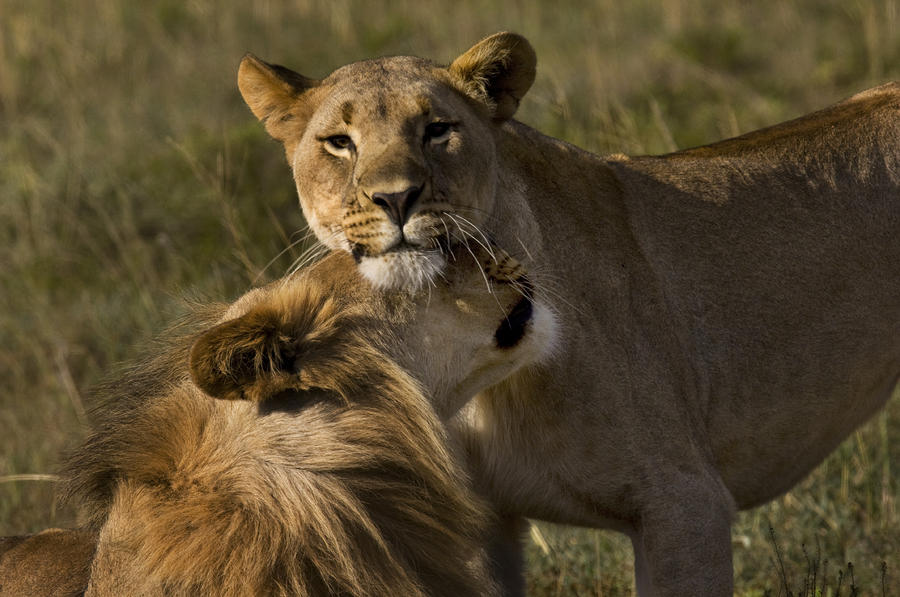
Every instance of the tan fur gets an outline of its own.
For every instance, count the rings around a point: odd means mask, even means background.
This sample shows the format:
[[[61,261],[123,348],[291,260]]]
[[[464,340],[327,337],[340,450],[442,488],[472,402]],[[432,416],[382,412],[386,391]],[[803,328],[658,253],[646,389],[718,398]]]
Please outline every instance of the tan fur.
[[[30,536],[0,538],[0,597],[74,597],[82,594],[87,586],[91,560],[95,550],[95,537],[86,531],[63,529],[48,529]]]
[[[149,391],[138,387],[141,400],[130,399],[128,385],[110,385],[113,400],[98,413],[105,421],[70,462],[70,492],[87,504],[100,534],[87,595],[393,595],[491,595],[495,591],[485,569],[484,531],[490,521],[481,502],[472,494],[431,404],[455,410],[471,393],[498,381],[540,354],[540,339],[526,322],[524,336],[514,345],[498,349],[495,332],[522,299],[523,271],[517,263],[493,273],[492,293],[485,292],[485,279],[469,254],[457,255],[442,284],[430,291],[374,293],[345,254],[335,254],[302,273],[248,293],[223,312],[218,323],[197,336],[190,351],[190,379],[183,360]]]
[[[239,66],[239,85],[245,100],[273,137],[282,141],[293,169],[300,198],[309,225],[328,247],[352,251],[361,261],[361,271],[376,285],[386,287],[420,287],[430,283],[447,265],[447,247],[466,241],[472,246],[488,242],[477,230],[484,224],[496,186],[496,162],[491,120],[509,118],[534,79],[534,52],[524,39],[507,33],[458,60],[447,70],[417,58],[394,58],[345,66],[319,83],[248,55]],[[377,195],[395,195],[409,191],[415,197],[398,226]],[[352,143],[346,150],[337,151],[327,140],[336,136],[348,137]],[[429,125],[442,122],[449,127],[447,136],[429,137]],[[362,97],[358,91],[364,88],[374,93]]]
[[[446,69],[412,57],[381,59],[344,66],[285,105],[266,91],[275,112],[303,108],[305,116],[281,131],[304,211],[317,235],[328,245],[358,252],[361,270],[388,287],[437,275],[422,243],[419,256],[397,260],[391,245],[360,242],[360,229],[395,242],[399,232],[365,197],[379,186],[366,186],[363,172],[399,172],[397,164],[415,163],[432,190],[421,197],[420,210],[438,210],[436,230],[449,223],[452,246],[473,238],[490,239],[518,257],[533,275],[535,301],[551,303],[559,318],[559,348],[551,357],[481,394],[458,419],[482,488],[509,523],[497,531],[512,548],[497,551],[511,595],[522,590],[515,566],[516,539],[522,516],[621,530],[633,538],[640,595],[731,595],[730,526],[733,511],[762,503],[788,490],[888,399],[900,373],[900,91],[897,83],[881,86],[804,118],[717,144],[659,157],[595,156],[508,119],[512,106],[489,95],[510,86],[510,97],[521,98],[535,65],[523,38],[502,33],[479,43]],[[417,106],[427,102],[441,119],[459,123],[442,149],[423,143]],[[339,158],[322,149],[323,136],[349,134],[356,150]],[[365,255],[388,256],[400,271],[368,268]],[[348,125],[337,115],[344,104],[353,104],[355,114]],[[347,216],[347,209],[364,211],[366,226]],[[456,215],[469,219],[471,227],[452,228]]]

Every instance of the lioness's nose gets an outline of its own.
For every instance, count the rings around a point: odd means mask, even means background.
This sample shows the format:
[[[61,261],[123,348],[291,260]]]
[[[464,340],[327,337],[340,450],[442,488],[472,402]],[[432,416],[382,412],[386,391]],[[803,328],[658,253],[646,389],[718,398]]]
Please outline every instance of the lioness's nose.
[[[409,187],[406,190],[394,193],[373,193],[371,196],[373,202],[387,212],[388,215],[397,226],[402,227],[405,222],[407,215],[409,209],[421,194],[423,186]]]

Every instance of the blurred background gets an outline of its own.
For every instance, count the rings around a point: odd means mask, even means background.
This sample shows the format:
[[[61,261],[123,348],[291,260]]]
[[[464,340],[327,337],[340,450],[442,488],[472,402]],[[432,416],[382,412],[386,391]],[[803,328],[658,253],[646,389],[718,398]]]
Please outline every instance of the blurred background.
[[[537,80],[516,117],[541,130],[596,152],[659,153],[714,141],[804,114],[874,85],[900,78],[900,2],[885,0],[731,0],[539,1],[317,0],[232,2],[205,0],[118,1],[0,0],[0,535],[30,532],[50,525],[75,525],[75,513],[55,502],[52,477],[57,467],[61,451],[81,439],[88,424],[89,388],[185,311],[183,296],[231,300],[250,286],[280,276],[306,248],[304,225],[281,148],[268,137],[243,104],[236,87],[236,67],[246,51],[318,78],[347,62],[381,55],[417,54],[446,64],[483,36],[502,29],[520,32],[531,40],[540,59]],[[799,488],[764,508],[740,515],[733,532],[738,595],[802,594],[815,567],[817,588],[827,578],[826,594],[834,594],[841,573],[842,594],[850,594],[851,580],[867,594],[900,594],[900,402],[895,397],[888,409],[850,439]],[[630,544],[612,533],[537,525],[528,546],[530,592],[534,595],[632,595]]]

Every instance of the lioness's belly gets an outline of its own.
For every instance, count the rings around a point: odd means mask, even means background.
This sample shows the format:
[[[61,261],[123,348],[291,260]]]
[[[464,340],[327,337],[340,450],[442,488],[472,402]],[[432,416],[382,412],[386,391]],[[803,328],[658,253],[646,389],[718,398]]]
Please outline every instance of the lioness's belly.
[[[843,393],[810,391],[791,393],[790,389],[781,395],[768,395],[766,400],[747,398],[747,404],[736,406],[733,400],[711,418],[713,450],[717,468],[740,509],[761,504],[789,490],[825,458],[855,429],[880,409],[890,396],[897,379],[897,372],[870,377],[863,383],[853,387],[843,384]]]

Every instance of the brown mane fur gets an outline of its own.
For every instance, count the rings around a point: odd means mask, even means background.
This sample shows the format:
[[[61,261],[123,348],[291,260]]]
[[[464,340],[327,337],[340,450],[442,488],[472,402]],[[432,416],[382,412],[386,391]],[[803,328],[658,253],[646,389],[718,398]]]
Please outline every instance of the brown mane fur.
[[[222,318],[227,304],[190,304],[191,314],[165,330],[152,343],[143,350],[144,356],[127,363],[103,379],[90,393],[90,416],[92,432],[84,442],[66,455],[59,489],[61,500],[79,505],[87,528],[96,534],[106,519],[117,479],[125,473],[112,456],[119,447],[119,442],[130,440],[119,434],[118,429],[131,423],[141,410],[180,385],[189,381],[188,358],[194,341],[200,332],[213,326]]]
[[[130,387],[131,395],[106,405],[98,430],[69,461],[69,495],[85,504],[100,538],[86,595],[159,594],[274,595],[474,595],[494,592],[485,572],[481,532],[489,522],[448,447],[445,432],[416,381],[381,350],[365,315],[337,298],[328,285],[307,277],[302,283],[277,283],[249,294],[226,314],[226,320],[201,335],[190,352],[190,372],[185,341],[175,341],[171,352],[108,388],[118,394]],[[250,398],[246,400],[216,400],[199,388],[219,398]]]

